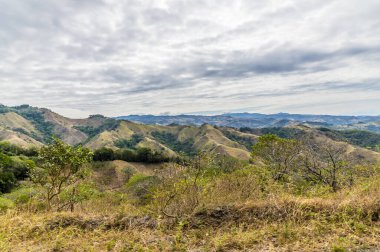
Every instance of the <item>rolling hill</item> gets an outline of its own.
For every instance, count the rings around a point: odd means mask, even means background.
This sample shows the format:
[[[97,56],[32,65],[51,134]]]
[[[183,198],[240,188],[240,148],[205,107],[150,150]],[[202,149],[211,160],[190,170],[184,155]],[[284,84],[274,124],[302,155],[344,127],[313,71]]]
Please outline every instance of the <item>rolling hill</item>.
[[[138,115],[120,116],[115,119],[126,120],[147,124],[152,124],[167,125],[171,124],[190,125],[196,125],[209,124],[217,126],[223,126],[239,128],[244,127],[255,128],[280,127],[291,126],[301,124],[306,124],[312,127],[327,127],[333,129],[349,129],[366,130],[374,132],[380,132],[380,116],[342,116],[320,115],[313,115],[291,114],[286,113],[270,114],[248,113],[230,113],[226,114],[209,116],[195,115],[161,115],[157,116],[153,115]]]
[[[25,147],[40,146],[49,142],[51,136],[55,136],[72,145],[82,144],[92,149],[98,149],[104,147],[113,149],[128,148],[132,149],[145,147],[173,158],[180,153],[191,155],[204,151],[210,153],[218,154],[249,161],[252,146],[260,135],[271,133],[286,138],[296,138],[301,139],[312,135],[316,139],[326,139],[333,142],[346,145],[347,151],[370,160],[379,159],[380,154],[369,149],[375,149],[380,143],[380,134],[366,131],[341,131],[328,128],[316,128],[307,123],[302,124],[292,123],[288,125],[281,123],[281,127],[257,128],[248,127],[236,128],[228,126],[217,126],[206,123],[199,125],[183,125],[173,124],[167,125],[145,124],[124,120],[118,120],[98,115],[93,115],[86,119],[72,119],[64,117],[50,110],[42,108],[37,108],[26,105],[14,107],[1,106],[0,107],[0,141],[7,141]],[[239,114],[237,115],[228,115],[229,119],[234,118],[238,121],[250,117],[251,114]],[[263,115],[254,114],[258,118],[267,118]],[[284,120],[284,116],[280,116],[279,120]]]

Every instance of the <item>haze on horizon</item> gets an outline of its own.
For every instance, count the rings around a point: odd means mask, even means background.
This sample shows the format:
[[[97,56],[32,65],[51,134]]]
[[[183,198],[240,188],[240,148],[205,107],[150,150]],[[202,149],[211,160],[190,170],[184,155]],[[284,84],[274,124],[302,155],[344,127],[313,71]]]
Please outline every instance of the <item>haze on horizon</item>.
[[[214,114],[226,112],[247,112],[270,113],[282,112],[312,114],[380,115],[380,0],[364,0],[360,2],[353,0],[269,1],[235,0],[174,0],[170,1],[104,0],[20,0],[16,1],[0,0],[0,103],[7,105],[29,104],[35,106],[46,107],[70,117],[81,117],[98,113],[110,116],[133,114]]]

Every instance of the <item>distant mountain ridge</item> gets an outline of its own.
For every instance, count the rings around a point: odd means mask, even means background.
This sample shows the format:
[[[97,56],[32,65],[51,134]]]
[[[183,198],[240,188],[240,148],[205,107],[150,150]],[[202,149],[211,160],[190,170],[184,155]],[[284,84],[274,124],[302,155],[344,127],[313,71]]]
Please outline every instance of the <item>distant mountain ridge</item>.
[[[380,116],[344,116],[322,115],[310,115],[281,113],[273,114],[245,113],[229,113],[225,114],[209,116],[197,115],[143,115],[132,115],[115,117],[117,119],[128,120],[141,123],[148,124],[171,125],[169,124],[190,125],[195,125],[210,124],[216,126],[222,126],[240,128],[244,127],[255,128],[276,127],[293,126],[291,125],[306,124],[315,127],[326,127],[336,129],[351,129],[366,130],[374,132],[380,132]]]
[[[60,115],[48,109],[33,107],[26,105],[11,107],[0,105],[0,141],[5,141],[23,147],[37,147],[46,144],[55,136],[72,145],[81,144],[94,150],[106,147],[114,150],[121,149],[129,149],[148,148],[169,157],[175,157],[182,153],[189,155],[193,155],[199,152],[205,152],[237,158],[243,160],[249,160],[252,146],[256,143],[257,139],[260,135],[271,133],[286,138],[302,138],[306,136],[313,136],[317,139],[324,139],[335,142],[345,142],[348,151],[357,156],[361,156],[369,160],[380,160],[380,153],[376,152],[380,147],[380,134],[367,131],[340,131],[323,127],[316,127],[318,122],[314,120],[314,127],[310,127],[310,123],[299,123],[303,115],[293,115],[279,114],[275,115],[247,114],[229,114],[218,116],[193,116],[189,115],[175,116],[128,116],[126,120],[122,119],[108,118],[101,115],[93,115],[85,119],[71,119]],[[349,120],[364,124],[372,123],[371,119],[364,117],[359,120],[355,116],[350,119],[343,117],[339,123],[333,126],[345,126],[341,122]],[[322,126],[331,122],[326,119],[319,122]]]

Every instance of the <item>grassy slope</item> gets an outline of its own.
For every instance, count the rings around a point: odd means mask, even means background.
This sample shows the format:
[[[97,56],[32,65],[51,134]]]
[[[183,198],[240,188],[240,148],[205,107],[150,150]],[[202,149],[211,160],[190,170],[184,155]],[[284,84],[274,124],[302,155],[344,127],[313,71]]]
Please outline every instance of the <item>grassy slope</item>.
[[[380,230],[378,200],[380,196],[379,178],[374,178],[370,181],[360,184],[353,188],[321,197],[300,197],[288,195],[273,195],[270,200],[248,201],[212,208],[201,209],[185,222],[174,224],[169,220],[158,217],[146,217],[144,210],[134,207],[127,202],[120,203],[120,198],[112,194],[82,205],[75,213],[36,213],[25,211],[9,211],[0,217],[0,251],[7,251],[347,251],[377,251],[380,247]]]
[[[0,141],[5,141],[10,143],[24,148],[28,148],[38,146],[42,146],[42,143],[22,133],[17,132],[4,128],[3,129],[0,125]]]
[[[296,128],[298,128],[303,129],[305,133],[310,134],[312,135],[314,140],[315,144],[320,144],[324,142],[325,141],[329,142],[334,143],[337,145],[342,145],[346,147],[347,151],[351,156],[355,158],[360,159],[371,161],[380,161],[380,153],[376,152],[360,147],[354,146],[350,144],[345,141],[341,141],[337,139],[331,139],[325,132],[317,130],[317,129],[302,127],[297,126]]]
[[[22,129],[27,132],[30,133],[38,133],[38,132],[32,123],[23,117],[13,112],[9,112],[4,114],[0,114],[0,126],[10,129]]]
[[[114,143],[117,139],[130,139],[133,134],[139,134],[144,136],[144,141],[139,144],[140,147],[149,147],[155,150],[164,152],[172,156],[176,154],[172,150],[155,139],[155,137],[151,134],[154,132],[163,132],[173,134],[177,139],[177,141],[182,142],[190,141],[194,142],[193,148],[198,151],[206,151],[213,152],[246,160],[249,159],[249,153],[244,146],[227,138],[223,133],[214,127],[209,125],[204,125],[200,127],[192,126],[167,126],[145,125],[124,121],[120,123],[118,128],[112,131],[107,131],[100,134],[90,141],[87,146],[91,148],[95,148],[106,147],[115,148]]]
[[[19,146],[28,148],[34,146],[41,146],[42,144],[38,141],[29,136],[33,134],[37,136],[41,136],[41,133],[36,129],[32,123],[23,117],[13,112],[7,112],[9,113],[0,114],[0,141],[6,141]]]

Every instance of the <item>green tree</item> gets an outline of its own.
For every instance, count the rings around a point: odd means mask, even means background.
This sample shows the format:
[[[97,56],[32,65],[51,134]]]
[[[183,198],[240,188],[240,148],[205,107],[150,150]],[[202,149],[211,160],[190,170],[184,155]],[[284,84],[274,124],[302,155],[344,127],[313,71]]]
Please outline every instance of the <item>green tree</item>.
[[[73,147],[55,138],[52,143],[41,148],[39,152],[39,168],[35,168],[31,169],[31,178],[33,182],[43,187],[45,192],[45,198],[48,210],[52,210],[53,203],[57,203],[57,209],[62,209],[63,206],[68,205],[72,212],[74,209],[74,201],[69,199],[68,202],[60,202],[57,198],[66,188],[71,188],[71,195],[74,199],[76,195],[76,190],[81,181],[86,177],[87,173],[84,165],[92,160],[92,152],[88,149],[81,146]]]
[[[13,173],[11,172],[4,172],[0,170],[0,193],[9,193],[13,187],[17,184],[17,181]]]
[[[93,157],[94,161],[111,161],[115,160],[115,155],[114,150],[106,147],[102,147],[102,148],[95,150],[94,155]]]

